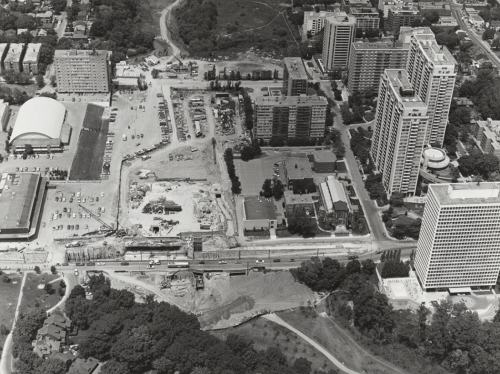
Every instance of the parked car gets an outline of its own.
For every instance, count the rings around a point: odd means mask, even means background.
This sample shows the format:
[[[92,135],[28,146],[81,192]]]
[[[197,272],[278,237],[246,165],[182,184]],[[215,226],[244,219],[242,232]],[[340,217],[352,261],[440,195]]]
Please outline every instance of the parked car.
[[[129,262],[121,262],[121,265],[124,266],[128,266],[129,264]]]
[[[256,260],[256,263],[264,263],[264,260],[260,259]]]
[[[225,261],[220,261],[217,263],[222,264],[227,264],[227,262]]]

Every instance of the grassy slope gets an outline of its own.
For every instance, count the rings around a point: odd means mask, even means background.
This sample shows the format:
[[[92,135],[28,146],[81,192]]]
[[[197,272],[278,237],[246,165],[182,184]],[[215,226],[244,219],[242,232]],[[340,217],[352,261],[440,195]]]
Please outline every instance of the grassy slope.
[[[45,273],[39,275],[30,273],[27,277],[23,291],[23,296],[20,308],[21,312],[31,308],[35,307],[35,303],[38,303],[40,307],[46,310],[50,309],[60,301],[60,297],[57,291],[59,287],[59,282],[51,283],[55,291],[52,295],[48,295],[44,289],[37,289],[38,285],[44,284],[60,277],[61,276]]]
[[[22,281],[22,276],[11,274],[7,274],[11,280],[11,283],[0,282],[0,325],[3,324],[10,330],[12,326],[14,319],[15,311],[18,300],[21,285]],[[6,336],[0,334],[0,347],[3,347],[4,341],[5,343]],[[4,274],[0,276],[3,278]]]

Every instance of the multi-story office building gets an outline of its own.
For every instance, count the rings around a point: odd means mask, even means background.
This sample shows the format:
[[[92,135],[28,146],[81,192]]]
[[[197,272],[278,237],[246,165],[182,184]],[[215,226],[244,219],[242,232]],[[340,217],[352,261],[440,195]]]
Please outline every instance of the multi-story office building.
[[[420,17],[418,8],[411,3],[407,3],[403,5],[395,5],[389,6],[388,15],[388,27],[390,31],[394,34],[398,34],[401,26],[411,26],[414,21]]]
[[[427,199],[415,260],[415,267],[417,275],[423,289],[429,291],[449,288],[451,292],[465,292],[470,291],[470,287],[490,287],[495,285],[499,276],[500,264],[500,182],[482,182],[478,183],[437,184],[429,185]]]
[[[10,43],[6,53],[5,57],[2,62],[5,70],[13,70],[17,72],[22,72],[22,61],[24,56],[25,50],[25,45],[20,43]]]
[[[74,93],[80,92],[99,93],[105,93],[109,92],[109,75],[110,53],[106,50],[73,50],[56,50],[54,58],[58,91]]]
[[[322,54],[323,64],[327,70],[331,70],[335,68],[347,68],[350,50],[352,42],[354,41],[356,25],[356,19],[351,16],[340,16],[334,15],[326,18],[326,22],[324,30],[323,55]]]
[[[312,11],[306,11],[304,13],[303,34],[306,35],[309,31],[313,35],[317,34],[324,28],[326,21],[326,17],[335,15],[335,12],[330,12],[322,11],[318,12]]]
[[[24,73],[31,73],[35,75],[38,74],[38,69],[39,59],[40,55],[41,43],[29,43],[26,48],[26,51],[22,62],[23,68]]]
[[[360,92],[370,90],[377,91],[379,87],[381,76],[386,69],[405,69],[409,50],[409,44],[404,44],[400,42],[354,42],[351,48],[348,71],[349,72],[348,81],[348,90],[352,93],[358,91]]]
[[[254,130],[255,137],[268,140],[274,137],[281,137],[285,138],[294,137],[316,138],[324,136],[327,104],[326,97],[310,96],[300,95],[302,96],[262,97],[257,97],[255,101]]]
[[[385,70],[380,83],[374,133],[372,140],[371,153],[375,164],[378,170],[383,173],[383,184],[389,196],[394,192],[398,191],[408,196],[413,196],[416,189],[422,151],[424,144],[424,139],[428,121],[426,105],[415,92],[408,78],[406,71],[402,70]]]
[[[304,66],[302,58],[298,57],[284,57],[283,84],[283,96],[298,96],[302,94],[306,94],[307,92],[308,77]]]
[[[354,8],[354,7],[350,9],[350,14],[356,18],[356,28],[362,30],[375,29],[379,29],[380,18],[378,12],[375,8]]]
[[[456,77],[457,64],[454,58],[445,46],[439,46],[436,41],[434,35],[421,34],[411,35],[410,49],[408,57],[407,70],[410,81],[416,92],[426,104],[428,109],[429,122],[424,144],[442,146],[446,129]]]

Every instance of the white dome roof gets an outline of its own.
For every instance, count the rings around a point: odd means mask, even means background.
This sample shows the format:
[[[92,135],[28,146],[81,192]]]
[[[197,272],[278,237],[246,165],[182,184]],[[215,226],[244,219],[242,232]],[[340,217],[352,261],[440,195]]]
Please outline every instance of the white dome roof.
[[[60,137],[62,125],[63,125],[66,110],[64,105],[53,99],[45,97],[38,97],[29,100],[21,106],[15,124],[11,137],[11,142],[20,138],[42,138],[55,139]]]

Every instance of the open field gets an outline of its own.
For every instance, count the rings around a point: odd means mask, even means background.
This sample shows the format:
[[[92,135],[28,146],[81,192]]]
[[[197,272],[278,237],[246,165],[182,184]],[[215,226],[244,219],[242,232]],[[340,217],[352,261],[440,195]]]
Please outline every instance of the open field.
[[[87,110],[82,130],[79,137],[77,150],[72,165],[69,178],[71,180],[100,180],[109,124],[107,120],[102,121],[102,116],[104,112],[104,108],[95,105],[89,104]]]
[[[58,293],[59,281],[52,283],[53,288],[55,291],[52,295],[48,295],[46,291],[43,288],[39,289],[38,287],[61,277],[57,274],[42,273],[40,274],[28,273],[23,291],[23,295],[20,307],[20,312],[24,312],[29,308],[33,308],[38,306],[46,310],[50,309],[59,302],[60,298]]]
[[[271,153],[271,155],[262,157],[247,161],[243,161],[239,159],[234,160],[237,176],[239,177],[242,184],[242,195],[247,196],[254,196],[258,195],[266,178],[273,178],[273,164],[282,161],[282,154],[277,152],[275,154]]]
[[[404,372],[390,367],[393,366],[378,362],[367,355],[365,351],[351,341],[340,328],[327,318],[316,315],[316,310],[304,309],[277,313],[282,319],[320,344],[350,369],[369,374],[396,374]]]
[[[335,368],[328,359],[308,343],[291,331],[286,328],[275,323],[261,318],[259,318],[233,329],[216,331],[211,331],[212,335],[225,340],[229,334],[236,334],[254,342],[254,347],[258,350],[265,350],[265,349],[278,346],[290,363],[301,356],[312,362],[312,369],[328,371]]]
[[[22,280],[22,276],[15,274],[6,274],[12,281],[8,283],[0,282],[0,305],[2,306],[0,310],[0,325],[5,325],[10,331],[14,321],[15,311],[17,304],[19,296]],[[7,336],[5,335],[0,335],[0,347],[3,347],[3,345]],[[2,279],[5,273],[1,275]]]

